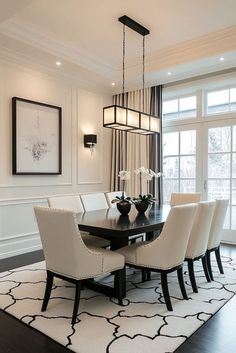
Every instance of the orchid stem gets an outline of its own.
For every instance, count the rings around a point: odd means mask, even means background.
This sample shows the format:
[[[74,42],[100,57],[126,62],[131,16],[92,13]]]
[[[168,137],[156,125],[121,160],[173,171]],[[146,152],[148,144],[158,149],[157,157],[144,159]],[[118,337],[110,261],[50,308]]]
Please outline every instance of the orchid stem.
[[[140,172],[140,193],[142,196],[142,176]]]

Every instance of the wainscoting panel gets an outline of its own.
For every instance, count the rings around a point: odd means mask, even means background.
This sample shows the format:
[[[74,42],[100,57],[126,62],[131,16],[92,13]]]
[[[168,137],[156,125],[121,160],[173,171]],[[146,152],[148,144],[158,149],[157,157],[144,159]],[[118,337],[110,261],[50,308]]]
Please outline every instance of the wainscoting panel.
[[[4,200],[0,201],[0,259],[3,258],[16,255],[27,252],[33,251],[41,248],[41,243],[38,232],[36,221],[34,214],[33,207],[37,205],[43,206],[47,206],[47,201],[43,198],[37,198],[33,199],[26,199]]]

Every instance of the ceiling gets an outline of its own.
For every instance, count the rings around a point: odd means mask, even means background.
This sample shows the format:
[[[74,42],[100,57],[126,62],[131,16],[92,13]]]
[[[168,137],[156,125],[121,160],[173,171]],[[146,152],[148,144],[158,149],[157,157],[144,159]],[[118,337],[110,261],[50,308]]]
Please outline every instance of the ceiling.
[[[1,50],[15,51],[45,66],[55,66],[55,61],[61,60],[62,64],[59,69],[64,74],[90,81],[94,81],[98,87],[109,92],[120,91],[122,74],[122,26],[118,19],[121,15],[127,15],[149,29],[151,34],[146,37],[146,86],[180,79],[210,72],[217,71],[236,66],[236,0],[230,0],[125,0],[7,0],[0,0],[0,46]],[[126,90],[141,87],[142,62],[142,37],[135,32],[126,28]],[[112,87],[110,82],[115,82],[116,86]],[[219,58],[224,56],[224,60],[220,62]]]

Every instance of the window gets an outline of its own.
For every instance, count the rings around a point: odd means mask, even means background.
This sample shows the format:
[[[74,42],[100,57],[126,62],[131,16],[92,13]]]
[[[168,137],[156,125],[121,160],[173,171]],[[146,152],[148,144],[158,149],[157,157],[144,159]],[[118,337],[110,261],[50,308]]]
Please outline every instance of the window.
[[[189,97],[184,97],[176,99],[164,101],[163,104],[163,119],[166,120],[180,119],[187,118],[196,117],[196,96],[187,96]]]
[[[225,198],[230,200],[230,204],[224,226],[226,228],[236,229],[236,125],[228,126],[209,128],[208,133],[208,196],[210,199],[221,198]]]
[[[163,178],[164,202],[169,204],[171,193],[174,192],[195,192],[196,176],[196,130],[187,130],[189,131],[173,132],[163,134],[163,166],[164,180]]]
[[[208,115],[221,113],[233,111],[236,111],[236,88],[231,88],[229,89],[225,89],[217,91],[209,92],[207,94],[207,113]]]
[[[236,83],[236,73],[229,77],[225,76],[191,83],[165,88],[163,90],[163,184],[163,203],[169,203],[172,192],[202,192],[202,200],[221,198],[229,199],[229,205],[224,224],[224,230],[222,234],[222,240],[236,244]]]

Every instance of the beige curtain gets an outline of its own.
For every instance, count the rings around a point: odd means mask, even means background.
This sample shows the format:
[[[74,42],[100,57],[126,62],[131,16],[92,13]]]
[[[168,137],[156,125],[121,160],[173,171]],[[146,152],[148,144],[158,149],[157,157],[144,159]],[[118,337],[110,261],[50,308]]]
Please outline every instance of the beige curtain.
[[[150,160],[149,155],[150,137],[146,136],[117,130],[113,130],[112,141],[112,159],[111,182],[111,191],[121,190],[121,185],[118,176],[119,170],[127,170],[131,171],[131,180],[126,182],[125,192],[130,196],[138,196],[142,190],[143,194],[147,193],[147,184],[140,186],[140,177],[135,175],[133,171],[142,166],[146,168],[150,168],[149,164]],[[113,97],[113,104],[123,105],[136,110],[140,110],[150,114],[151,87],[144,90],[144,105],[143,102],[143,91],[139,90],[126,93],[124,94],[124,103],[122,99],[122,93]]]

